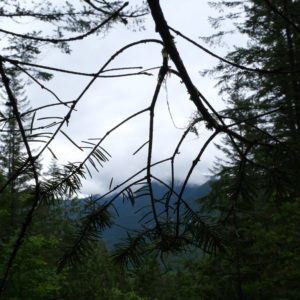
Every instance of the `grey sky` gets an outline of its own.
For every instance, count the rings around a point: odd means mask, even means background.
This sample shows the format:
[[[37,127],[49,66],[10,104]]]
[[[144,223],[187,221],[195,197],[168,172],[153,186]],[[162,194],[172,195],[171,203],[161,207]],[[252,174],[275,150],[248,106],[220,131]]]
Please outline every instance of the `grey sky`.
[[[151,77],[143,75],[109,79],[97,79],[82,99],[77,108],[77,112],[73,113],[69,126],[62,129],[79,144],[83,145],[80,141],[92,138],[100,138],[112,127],[122,120],[141,109],[148,107],[154,91],[157,80],[157,70],[153,70]],[[146,165],[147,146],[143,148],[138,154],[132,155],[148,138],[148,127],[149,113],[147,112],[127,123],[115,132],[111,134],[103,146],[112,156],[111,160],[97,173],[93,172],[93,178],[85,182],[82,190],[82,194],[99,193],[105,192],[112,176],[116,185]],[[159,38],[155,30],[151,16],[147,16],[143,25],[145,30],[130,30],[120,23],[104,36],[93,36],[81,41],[72,43],[72,55],[63,55],[57,49],[47,48],[42,54],[38,63],[51,66],[86,72],[96,72],[114,52],[129,43],[147,38]],[[174,75],[168,77],[165,86],[161,92],[155,113],[154,145],[153,162],[170,156],[179,140],[183,130],[175,128],[171,119],[168,109],[167,100],[176,126],[185,129],[195,109],[190,100],[185,88]],[[161,2],[168,24],[195,40],[200,41],[198,36],[208,36],[214,32],[207,18],[217,12],[209,7],[205,1],[189,0],[187,1],[174,0]],[[189,73],[194,83],[216,109],[220,109],[224,106],[214,87],[216,80],[201,77],[199,71],[212,67],[218,61],[176,36],[176,44]],[[137,46],[126,51],[113,62],[108,68],[139,66],[146,68],[159,67],[162,61],[161,48],[157,43]],[[181,150],[176,162],[176,180],[183,180],[194,158],[210,133],[204,127],[200,127],[198,139],[193,133],[188,136]],[[45,84],[59,95],[62,100],[66,101],[76,99],[90,79],[71,75],[55,73],[54,79]],[[50,147],[62,162],[79,161],[87,154],[78,151],[61,133]],[[191,178],[191,183],[203,183],[218,151],[211,145],[207,150]],[[55,99],[32,83],[28,93],[32,106],[37,106],[52,103]],[[154,169],[155,173],[165,180],[170,177],[170,164],[164,164]],[[37,114],[38,118],[48,115],[55,116],[63,116],[67,110],[63,108],[53,108]],[[50,153],[45,153],[43,163],[47,164],[51,158]],[[227,49],[217,49],[217,53],[224,54]]]

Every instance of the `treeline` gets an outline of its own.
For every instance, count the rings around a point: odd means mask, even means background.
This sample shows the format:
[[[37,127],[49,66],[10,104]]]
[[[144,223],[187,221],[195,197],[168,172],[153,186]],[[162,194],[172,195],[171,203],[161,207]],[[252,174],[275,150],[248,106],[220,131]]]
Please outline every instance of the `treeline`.
[[[86,214],[86,208],[89,204],[77,199],[72,200],[65,197],[61,199],[54,198],[51,202],[41,202],[34,214],[34,218],[18,253],[9,269],[4,288],[2,299],[103,299],[112,300],[189,299],[198,299],[200,291],[197,279],[198,271],[190,261],[183,255],[173,259],[172,264],[164,265],[155,255],[148,255],[141,265],[135,268],[125,269],[114,261],[114,252],[107,249],[100,235],[96,237],[89,249],[87,254],[79,258],[73,266],[65,266],[62,271],[58,269],[60,259],[68,251],[81,216]],[[31,186],[32,174],[29,170],[16,180],[7,181],[24,162],[21,138],[15,119],[11,117],[13,112],[11,106],[7,106],[6,115],[10,117],[6,132],[1,137],[0,168],[0,187],[7,185],[1,194],[0,203],[0,275],[2,280],[5,276],[20,232],[30,209],[34,196],[34,192]],[[39,171],[48,183],[54,181],[63,172],[53,159],[48,170],[43,172],[39,164]],[[29,106],[25,96],[20,103],[20,108]],[[15,93],[22,90],[20,83],[15,82]]]
[[[59,260],[66,250],[75,230],[77,221],[74,216],[80,216],[83,206],[82,201],[66,200],[55,205],[41,205],[35,215],[35,221],[32,225],[20,250],[11,268],[3,295],[3,299],[100,299],[115,300],[198,299],[201,294],[205,297],[207,287],[203,290],[202,279],[202,270],[195,262],[195,258],[199,259],[197,254],[182,254],[171,259],[163,264],[155,255],[148,255],[140,266],[135,268],[125,269],[120,265],[114,262],[114,252],[107,249],[101,238],[93,244],[88,255],[78,260],[74,266],[68,266],[58,273],[57,267]],[[32,196],[23,185],[24,191],[14,189],[15,193],[6,192],[1,198],[0,207],[0,251],[1,255],[0,266],[0,274],[3,276],[19,231],[30,206]],[[15,206],[13,212],[10,204],[13,197]],[[6,180],[5,176],[1,175],[1,185]]]

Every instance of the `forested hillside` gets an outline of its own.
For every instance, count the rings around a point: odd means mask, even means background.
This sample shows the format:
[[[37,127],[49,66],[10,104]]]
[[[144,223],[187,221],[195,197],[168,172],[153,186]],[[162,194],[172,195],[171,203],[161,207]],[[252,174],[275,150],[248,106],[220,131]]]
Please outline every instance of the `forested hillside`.
[[[0,52],[0,299],[105,299],[109,300],[252,299],[300,299],[300,75],[300,0],[256,0],[208,1],[215,10],[215,16],[208,16],[215,31],[213,35],[204,36],[199,27],[199,39],[189,39],[189,34],[169,25],[158,0],[143,1],[140,7],[121,1],[84,1],[79,5],[66,4],[59,9],[51,4],[35,1],[35,7],[5,0],[0,5],[0,21],[6,18],[18,22],[23,18],[42,23],[41,30],[24,33],[0,28],[0,33],[5,41]],[[146,107],[121,120],[99,138],[91,138],[79,143],[76,137],[64,132],[72,125],[71,118],[81,107],[77,105],[93,83],[104,75],[111,78],[146,75],[156,70],[155,91]],[[69,55],[71,41],[80,41],[94,34],[107,33],[117,24],[140,30],[145,16],[150,16],[160,39],[146,39],[128,44],[114,53],[97,73],[78,72],[36,64],[43,47],[54,46]],[[146,151],[144,167],[119,184],[110,179],[108,192],[83,199],[78,198],[83,180],[91,179],[112,157],[101,143],[126,123],[144,113],[149,113],[146,141],[132,155]],[[155,122],[160,110],[155,110],[161,88],[171,76],[178,78],[195,110],[174,149],[169,149],[167,143],[158,147],[160,151],[168,149],[171,155],[159,161],[154,161]],[[176,42],[180,38],[218,61],[207,70],[198,70],[202,75],[217,78],[218,82],[215,88],[225,103],[226,109],[216,109],[212,99],[206,99],[192,79]],[[161,67],[149,68],[135,67],[106,68],[116,57],[129,48],[150,43],[160,46]],[[77,76],[86,76],[90,81],[75,100],[63,101],[46,85],[54,75],[50,72],[73,73]],[[192,174],[217,136],[222,136],[216,145],[222,154],[220,159],[216,158],[211,180],[201,186],[189,186]],[[187,139],[190,135],[204,141],[190,161],[190,165],[183,180],[177,180],[176,172],[184,172],[175,164]],[[80,161],[61,163],[53,146],[58,134],[86,156]],[[53,96],[56,102],[33,107],[27,92],[29,79]],[[61,116],[44,115],[39,118],[35,115],[57,106],[61,106],[68,111]],[[222,44],[234,40],[233,44],[225,57],[212,52]],[[167,181],[153,169],[165,163],[169,163],[170,171]],[[42,164],[44,151],[48,151],[53,159],[48,167]],[[167,96],[168,112],[174,122]],[[125,160],[119,170],[128,168]],[[205,129],[209,134],[208,138],[201,134]],[[46,30],[46,25],[52,26],[53,31]],[[124,70],[131,73],[112,73]],[[136,68],[143,69],[135,74]]]

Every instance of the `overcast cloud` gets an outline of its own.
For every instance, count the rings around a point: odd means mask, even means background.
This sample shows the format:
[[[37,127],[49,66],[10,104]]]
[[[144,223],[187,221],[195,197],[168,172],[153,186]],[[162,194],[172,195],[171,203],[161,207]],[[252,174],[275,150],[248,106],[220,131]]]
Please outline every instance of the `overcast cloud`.
[[[157,81],[157,70],[153,70],[151,77],[142,75],[129,77],[97,79],[79,103],[77,111],[73,113],[69,126],[62,129],[78,143],[82,145],[81,141],[91,138],[100,138],[111,128],[132,114],[149,106]],[[113,156],[99,173],[93,173],[93,179],[84,182],[82,194],[102,193],[108,188],[110,180],[114,176],[114,184],[118,184],[145,166],[147,146],[133,156],[134,152],[148,139],[148,125],[149,113],[147,112],[127,123],[109,136],[102,146]],[[144,26],[146,30],[130,30],[121,24],[117,25],[105,36],[93,36],[81,41],[72,43],[72,55],[63,55],[58,50],[48,47],[37,63],[85,72],[96,72],[107,60],[113,53],[125,45],[141,39],[152,38],[159,38],[150,15],[145,20]],[[167,78],[166,85],[161,91],[155,113],[154,147],[153,162],[157,161],[170,156],[184,131],[180,128],[186,128],[195,108],[189,98],[185,88],[174,75]],[[205,1],[189,0],[187,1],[174,0],[161,2],[168,24],[199,42],[199,36],[207,36],[214,33],[207,18],[217,12],[209,7]],[[198,72],[216,65],[216,60],[178,37],[175,37],[177,46],[189,73],[194,83],[216,109],[220,109],[224,106],[214,87],[216,81],[210,78],[202,78]],[[144,68],[159,67],[162,61],[161,46],[157,44],[137,45],[126,51],[111,64],[109,68],[140,66]],[[176,162],[176,180],[183,180],[194,158],[205,141],[210,134],[203,126],[199,128],[199,137],[191,133],[182,148]],[[90,79],[77,76],[55,73],[54,79],[45,84],[50,88],[64,101],[76,99]],[[63,135],[59,135],[50,147],[61,161],[78,161],[84,157],[84,153],[75,148]],[[216,155],[220,155],[212,144],[210,145],[191,178],[191,183],[199,184],[207,180],[208,169],[212,166]],[[28,95],[33,107],[54,102],[52,97],[33,83],[29,90]],[[166,181],[170,176],[170,164],[164,164],[154,169],[155,173]],[[66,108],[52,108],[38,114],[38,118],[48,115],[55,116],[64,116]],[[51,153],[45,153],[43,161],[46,166],[51,158]],[[168,109],[167,100],[175,123],[178,128],[175,128]],[[217,49],[218,54],[223,54],[229,49]]]

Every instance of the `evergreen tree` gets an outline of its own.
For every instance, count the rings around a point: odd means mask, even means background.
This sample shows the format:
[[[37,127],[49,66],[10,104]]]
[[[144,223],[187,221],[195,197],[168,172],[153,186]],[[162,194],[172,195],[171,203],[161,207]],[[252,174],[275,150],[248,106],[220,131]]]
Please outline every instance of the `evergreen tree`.
[[[296,212],[300,207],[299,179],[300,154],[299,149],[300,125],[299,120],[300,54],[299,49],[300,43],[299,18],[295,17],[300,11],[300,1],[281,0],[271,1],[250,1],[220,1],[211,3],[220,9],[231,8],[230,12],[227,16],[236,22],[238,31],[248,37],[249,41],[246,47],[237,47],[227,55],[226,59],[234,64],[220,63],[212,72],[218,72],[220,92],[227,99],[228,108],[221,113],[225,120],[230,120],[232,127],[250,142],[245,143],[230,136],[226,138],[223,145],[219,147],[227,154],[227,159],[218,163],[215,170],[220,180],[212,184],[212,192],[204,201],[204,210],[213,215],[212,220],[224,226],[227,230],[227,240],[230,247],[225,255],[207,262],[207,267],[216,268],[222,281],[226,277],[224,289],[216,290],[215,295],[224,293],[227,299],[297,299],[300,292],[296,284],[296,278],[300,270],[297,260],[299,250],[295,228],[299,226],[299,217]],[[215,19],[215,25],[221,24],[219,19]],[[237,9],[240,13],[233,13],[232,9]],[[215,286],[222,287],[221,282]]]
[[[4,115],[7,120],[2,129],[3,134],[1,135],[0,140],[1,144],[0,145],[0,165],[5,174],[8,178],[12,176],[21,165],[25,155],[22,144],[23,146],[21,135],[11,106],[8,99],[3,94],[2,99],[3,106],[6,106],[6,109],[3,115]],[[21,114],[25,112],[29,107],[29,103],[25,94],[24,90],[24,86],[18,72],[11,70],[12,75],[11,86],[14,94],[18,102],[18,107]],[[22,189],[22,185],[26,179],[21,179],[19,178],[10,184],[12,193]],[[25,127],[29,130],[28,121],[28,117],[24,116],[21,120],[25,123]]]
[[[19,128],[11,106],[9,101],[3,92],[1,99],[2,107],[6,107],[6,108],[3,114],[6,120],[2,129],[2,133],[0,137],[0,169],[2,174],[6,179],[6,180],[13,177],[18,169],[23,165],[27,157]],[[21,173],[22,174],[10,182],[7,188],[6,196],[1,198],[1,207],[7,207],[10,218],[10,222],[11,230],[17,226],[16,222],[20,213],[20,209],[24,204],[24,198],[22,194],[28,186],[29,181],[33,178],[29,171]],[[29,103],[25,95],[24,86],[19,73],[15,68],[10,68],[9,72],[11,76],[11,87],[17,101],[18,108],[21,114],[25,112],[29,107]],[[28,130],[29,128],[28,119],[25,115],[22,119],[24,126]]]
[[[299,132],[300,72],[299,33],[294,27],[299,28],[299,18],[294,17],[300,9],[299,2],[287,0],[272,1],[270,10],[270,1],[223,1],[218,5],[241,8],[245,15],[246,19],[239,19],[238,30],[249,38],[247,47],[238,47],[232,52],[227,55],[227,59],[241,66],[261,69],[266,71],[250,71],[236,68],[221,62],[214,71],[221,72],[219,83],[222,95],[226,97],[230,108],[225,110],[223,115],[238,123],[237,130],[254,142],[253,147],[247,151],[255,163],[269,167],[264,170],[266,176],[271,177],[274,183],[284,180],[285,184],[277,184],[278,189],[291,188],[290,182],[294,183],[299,177]],[[298,184],[293,184],[294,195],[299,196]],[[240,144],[239,156],[246,149]],[[268,147],[261,147],[258,142],[263,143],[269,143]],[[261,114],[267,114],[262,117],[256,117]],[[239,14],[230,14],[235,17]],[[284,18],[278,12],[283,14]]]

